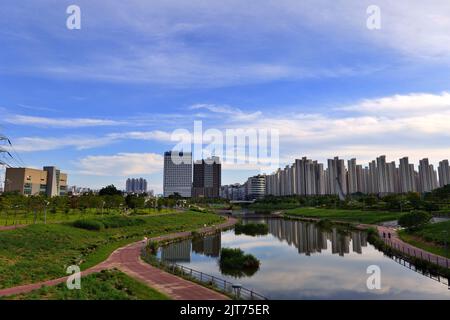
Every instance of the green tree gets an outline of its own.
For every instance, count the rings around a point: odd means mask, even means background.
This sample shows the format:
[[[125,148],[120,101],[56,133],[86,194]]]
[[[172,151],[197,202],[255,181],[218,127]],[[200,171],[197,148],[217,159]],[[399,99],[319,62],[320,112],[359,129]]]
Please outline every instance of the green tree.
[[[113,185],[110,185],[103,188],[99,191],[99,195],[102,196],[110,195],[111,196],[118,195],[122,195],[122,192],[119,190]]]
[[[427,212],[423,211],[420,211],[416,210],[418,211],[413,211],[410,213],[406,214],[399,218],[398,222],[400,226],[404,227],[410,230],[413,230],[418,229],[428,224],[432,217],[432,215]]]

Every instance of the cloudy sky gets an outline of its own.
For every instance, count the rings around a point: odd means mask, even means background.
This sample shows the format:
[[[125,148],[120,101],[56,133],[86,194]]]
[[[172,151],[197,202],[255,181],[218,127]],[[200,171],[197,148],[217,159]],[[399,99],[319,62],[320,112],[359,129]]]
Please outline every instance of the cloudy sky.
[[[21,1],[3,0],[0,6],[0,131],[11,139],[19,156],[28,167],[55,165],[69,173],[69,183],[81,186],[99,187],[111,183],[123,188],[125,177],[146,177],[156,193],[162,190],[162,152],[172,148],[171,133],[176,129],[193,130],[194,120],[202,120],[204,129],[248,128],[280,130],[280,164],[287,164],[297,157],[306,156],[323,161],[332,156],[356,157],[361,165],[383,153],[391,161],[407,155],[417,164],[419,158],[428,157],[434,163],[450,156],[450,2],[446,0],[413,1],[361,0],[230,0],[226,1],[204,0],[137,0]],[[228,166],[223,173],[223,183],[241,182],[255,171],[250,167]],[[67,7],[76,3],[81,9],[81,30],[66,29]],[[377,5],[381,10],[381,30],[369,30],[366,25],[368,5]]]

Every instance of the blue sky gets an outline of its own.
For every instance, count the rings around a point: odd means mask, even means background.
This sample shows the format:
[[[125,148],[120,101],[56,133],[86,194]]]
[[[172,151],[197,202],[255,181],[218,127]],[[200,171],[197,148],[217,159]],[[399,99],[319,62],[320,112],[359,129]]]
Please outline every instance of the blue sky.
[[[363,164],[383,153],[391,161],[407,155],[417,164],[419,158],[428,157],[434,163],[450,157],[450,3],[446,0],[412,4],[408,1],[323,0],[237,1],[141,1],[20,1],[4,0],[0,6],[0,131],[11,139],[24,162],[29,166],[55,165],[70,174],[68,183],[98,188],[111,182],[123,188],[125,177],[146,177],[154,191],[161,192],[162,151],[173,148],[169,133],[181,127],[192,132],[194,120],[202,120],[204,128],[272,128],[280,131],[280,159],[282,164],[290,163],[297,157],[306,156],[323,161],[332,156],[355,157]],[[223,173],[223,183],[242,182],[257,169],[227,166]],[[66,8],[74,3],[81,8],[81,30],[68,30]],[[368,30],[366,8],[373,3],[381,8],[381,30]]]

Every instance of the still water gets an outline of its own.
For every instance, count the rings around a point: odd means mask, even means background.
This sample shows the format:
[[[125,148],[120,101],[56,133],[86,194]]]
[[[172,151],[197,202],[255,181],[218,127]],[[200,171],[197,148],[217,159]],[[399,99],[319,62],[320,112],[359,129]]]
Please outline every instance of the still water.
[[[450,291],[447,285],[416,272],[389,258],[369,244],[365,233],[357,231],[345,234],[335,229],[325,231],[313,223],[277,218],[265,218],[243,222],[268,223],[269,233],[263,236],[236,235],[233,229],[194,240],[186,240],[170,244],[160,249],[158,255],[160,259],[180,264],[242,285],[264,295],[270,299],[450,299]],[[220,249],[225,247],[230,248],[240,248],[246,253],[251,253],[261,261],[260,269],[251,276],[236,278],[222,274],[218,265]],[[381,271],[381,288],[370,290],[367,286],[368,273],[367,268],[372,265],[378,266]]]

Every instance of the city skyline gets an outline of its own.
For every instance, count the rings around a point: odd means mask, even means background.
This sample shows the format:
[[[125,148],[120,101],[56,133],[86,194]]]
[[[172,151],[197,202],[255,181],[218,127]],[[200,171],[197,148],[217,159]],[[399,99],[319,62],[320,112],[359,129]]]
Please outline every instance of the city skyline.
[[[149,188],[161,194],[163,182],[162,153],[177,144],[171,138],[172,131],[179,129],[193,130],[194,121],[203,120],[204,129],[268,128],[280,131],[280,165],[284,166],[297,157],[306,155],[323,163],[333,155],[366,163],[382,154],[396,160],[406,156],[415,164],[425,156],[436,168],[440,160],[449,158],[450,142],[450,40],[450,23],[446,13],[450,8],[448,2],[433,0],[433,5],[421,3],[378,1],[383,22],[380,30],[371,30],[366,27],[368,1],[350,2],[281,0],[275,4],[267,0],[254,4],[231,1],[225,6],[214,0],[204,4],[153,0],[151,4],[138,0],[126,4],[101,1],[79,1],[83,21],[81,30],[67,30],[66,25],[66,5],[45,0],[18,7],[11,1],[5,1],[0,12],[0,59],[5,62],[0,71],[0,133],[10,138],[27,167],[40,168],[44,162],[62,168],[71,176],[71,184],[97,189],[112,182],[123,190],[128,176],[143,176],[150,182]],[[223,165],[224,185],[245,180],[259,171],[255,166],[229,166]],[[412,32],[409,26],[418,24],[422,27]]]

